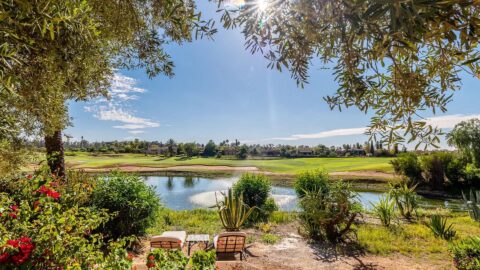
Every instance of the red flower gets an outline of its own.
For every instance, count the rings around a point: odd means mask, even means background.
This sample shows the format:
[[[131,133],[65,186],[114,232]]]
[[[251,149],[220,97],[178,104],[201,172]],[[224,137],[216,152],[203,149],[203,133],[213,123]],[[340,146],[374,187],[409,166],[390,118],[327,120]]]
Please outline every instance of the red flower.
[[[129,252],[127,255],[127,260],[132,261],[134,256],[133,254]]]
[[[147,258],[150,260],[154,260],[154,256],[152,255],[151,255]]]
[[[20,208],[16,205],[11,205],[10,208],[12,211],[18,211],[18,208]]]
[[[7,243],[6,244],[11,246],[15,248],[18,248],[19,246],[19,241],[17,240],[7,240]]]
[[[14,213],[9,213],[9,215],[12,219],[16,219],[17,217],[18,216]]]
[[[59,193],[52,189],[50,189],[47,193],[46,195],[55,199],[59,199],[60,197],[60,193]]]
[[[10,254],[6,252],[2,253],[4,254],[0,254],[0,263],[6,263],[8,260],[10,256]]]
[[[31,179],[34,177],[31,175],[27,175],[26,178],[30,180]]]
[[[45,186],[43,185],[36,191],[43,194],[47,194],[48,191],[49,193],[49,189]]]
[[[156,266],[155,265],[154,263],[148,263],[147,266],[148,268],[152,268]]]

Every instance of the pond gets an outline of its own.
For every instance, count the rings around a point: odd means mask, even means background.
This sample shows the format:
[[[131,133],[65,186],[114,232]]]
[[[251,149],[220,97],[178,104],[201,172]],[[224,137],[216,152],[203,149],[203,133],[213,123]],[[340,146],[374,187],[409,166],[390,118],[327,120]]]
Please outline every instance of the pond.
[[[163,205],[171,209],[178,210],[201,208],[206,208],[214,206],[216,201],[216,194],[220,196],[219,192],[227,190],[230,187],[238,180],[238,177],[218,178],[195,177],[189,176],[143,176],[148,184],[154,186],[157,193],[161,198]],[[272,196],[281,210],[288,211],[293,211],[298,209],[296,196],[293,188],[289,187],[276,186],[274,185],[272,189]],[[448,200],[428,199],[420,196],[420,207],[429,208],[445,207],[454,210],[460,210],[463,204],[458,200]],[[367,209],[371,209],[371,203],[377,203],[383,193],[379,192],[358,191],[359,200],[363,207]]]

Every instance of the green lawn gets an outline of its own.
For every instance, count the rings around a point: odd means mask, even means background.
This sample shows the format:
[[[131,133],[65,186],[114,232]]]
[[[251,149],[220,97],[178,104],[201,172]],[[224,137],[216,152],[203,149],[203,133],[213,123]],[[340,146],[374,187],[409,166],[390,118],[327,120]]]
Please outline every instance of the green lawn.
[[[195,165],[220,165],[236,167],[247,166],[255,166],[262,170],[272,172],[293,174],[305,170],[321,168],[325,169],[330,172],[367,170],[374,171],[391,172],[392,168],[389,162],[392,158],[366,158],[362,157],[340,158],[306,158],[286,159],[264,160],[236,160],[212,158],[193,158],[189,159],[176,157],[170,158],[164,158],[156,156],[146,156],[142,154],[125,154],[99,155],[95,156],[88,153],[67,153],[66,160],[68,164],[77,168],[105,168],[126,165],[137,166],[160,167],[182,166]]]

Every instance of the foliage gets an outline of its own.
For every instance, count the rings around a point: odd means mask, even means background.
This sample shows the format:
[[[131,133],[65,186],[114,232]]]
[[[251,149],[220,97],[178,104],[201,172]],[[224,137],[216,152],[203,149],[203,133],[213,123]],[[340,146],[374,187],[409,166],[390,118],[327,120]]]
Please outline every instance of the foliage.
[[[245,38],[245,47],[253,53],[261,53],[270,61],[267,67],[279,70],[287,69],[301,86],[308,81],[308,68],[315,63],[327,68],[331,68],[339,87],[335,95],[324,98],[332,109],[354,106],[366,113],[374,111],[368,133],[380,133],[382,142],[402,142],[404,136],[409,136],[408,142],[416,141],[419,145],[437,145],[441,131],[417,115],[422,111],[444,112],[452,97],[451,93],[460,88],[460,72],[465,70],[476,77],[480,69],[480,54],[477,49],[480,25],[478,18],[479,7],[475,1],[413,1],[409,2],[369,1],[354,2],[330,0],[326,1],[267,1],[261,4],[257,1],[247,1],[237,8],[225,6],[221,20],[226,28],[241,27]]]
[[[272,186],[271,187],[271,182],[268,177],[262,174],[245,173],[241,176],[239,180],[234,184],[233,189],[235,196],[239,196],[243,193],[243,202],[250,207],[254,207],[255,209],[252,214],[247,221],[253,223],[260,221],[266,221],[273,211],[279,210],[272,198],[269,198]]]
[[[182,251],[178,249],[169,250],[161,249],[154,249],[148,253],[147,258],[147,262],[146,264],[148,269],[156,269],[161,270],[165,269],[178,270],[185,270],[189,259],[184,255]]]
[[[463,121],[457,124],[447,136],[447,140],[449,145],[454,146],[459,150],[468,158],[469,162],[472,162],[476,167],[480,167],[480,119],[471,119],[467,121]]]
[[[203,156],[211,157],[215,156],[217,150],[216,147],[215,143],[211,140],[210,139],[206,145],[205,145],[203,153]]]
[[[261,241],[267,244],[275,244],[280,240],[280,236],[274,234],[266,233],[267,234],[263,234],[261,238]]]
[[[207,209],[179,210],[175,211],[167,208],[161,208],[158,212],[156,221],[152,227],[147,230],[148,234],[154,235],[158,235],[165,231],[180,230],[195,234],[204,233],[211,235],[213,235],[224,229],[220,220],[218,212],[213,210]]]
[[[373,209],[373,213],[379,218],[383,226],[388,227],[390,226],[392,218],[396,217],[395,216],[395,202],[390,196],[386,195],[387,196],[382,196],[377,204],[372,204]]]
[[[247,158],[248,156],[248,148],[245,144],[243,145],[239,148],[238,154],[237,152],[237,157],[238,159],[242,159],[242,160]]]
[[[190,259],[191,269],[194,270],[215,270],[216,256],[216,251],[214,250],[207,251],[201,250],[194,252]]]
[[[328,173],[324,170],[320,170],[316,169],[318,170],[305,171],[298,174],[295,181],[294,186],[295,191],[300,199],[305,196],[309,192],[314,192],[320,190],[326,190],[328,186],[328,177],[329,179]]]
[[[327,182],[326,188],[315,190],[305,192],[299,203],[301,210],[299,216],[304,233],[314,240],[325,240],[334,243],[344,240],[347,235],[353,231],[352,225],[355,219],[360,214],[360,208],[358,204],[353,201],[357,195],[351,189],[349,185],[341,181],[334,183]]]
[[[447,227],[447,222],[448,218],[440,216],[441,215],[432,215],[427,225],[436,237],[439,237],[446,240],[449,240],[455,237],[456,231],[452,228],[453,224],[448,225]]]
[[[460,270],[476,270],[480,269],[480,237],[476,236],[475,237],[471,237],[455,243],[450,246],[450,251],[453,257],[456,268]]]
[[[467,196],[462,190],[462,196],[469,213],[472,219],[478,222],[480,222],[480,190],[473,191],[475,190],[471,189],[470,190],[468,198]]]
[[[126,244],[125,240],[107,243],[103,242],[103,236],[92,232],[98,227],[108,221],[110,217],[106,212],[79,205],[76,195],[82,197],[87,190],[74,186],[84,181],[80,178],[68,183],[58,181],[59,179],[41,173],[19,178],[3,179],[4,188],[0,194],[0,268],[13,269],[54,269],[65,268],[70,269],[91,268],[95,265],[102,269],[131,269],[131,262],[126,252],[122,247]]]
[[[402,175],[406,176],[408,179],[414,183],[419,183],[423,180],[422,173],[422,169],[417,154],[413,152],[403,153],[399,154],[397,158],[391,161],[391,163],[396,173]]]
[[[98,183],[92,195],[92,205],[98,209],[105,209],[115,216],[100,228],[108,239],[114,239],[134,235],[144,235],[147,229],[154,224],[160,204],[159,199],[152,187],[147,186],[140,177],[136,175],[118,172],[114,172],[104,178],[99,179]]]
[[[223,200],[219,201],[217,197],[216,205],[222,224],[227,231],[239,231],[241,227],[247,220],[256,208],[257,207],[250,207],[243,202],[243,198],[242,194],[236,195],[233,193],[232,189],[228,189],[227,194],[223,194]]]
[[[389,196],[394,199],[396,206],[400,212],[401,215],[407,219],[411,219],[413,217],[413,213],[417,211],[418,205],[417,196],[415,191],[416,185],[409,187],[407,183],[402,183],[396,187],[392,187],[389,192]]]

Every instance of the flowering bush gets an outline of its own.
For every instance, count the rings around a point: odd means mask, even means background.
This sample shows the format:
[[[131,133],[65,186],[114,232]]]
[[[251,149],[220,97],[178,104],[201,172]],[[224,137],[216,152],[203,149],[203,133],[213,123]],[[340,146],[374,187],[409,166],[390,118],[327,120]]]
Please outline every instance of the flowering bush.
[[[87,189],[78,188],[82,185],[72,185],[68,182],[62,181],[48,174],[38,174],[12,179],[1,179],[2,190],[0,194],[0,269],[85,269],[95,267],[102,269],[130,269],[132,264],[122,246],[126,243],[118,242],[104,243],[102,235],[92,233],[97,227],[109,220],[110,216],[105,212],[82,206],[78,202],[78,198],[88,197]]]
[[[155,249],[149,253],[147,257],[147,265],[148,269],[153,270],[169,269],[174,270],[185,270],[188,262],[188,258],[183,254],[181,250],[173,250]]]

